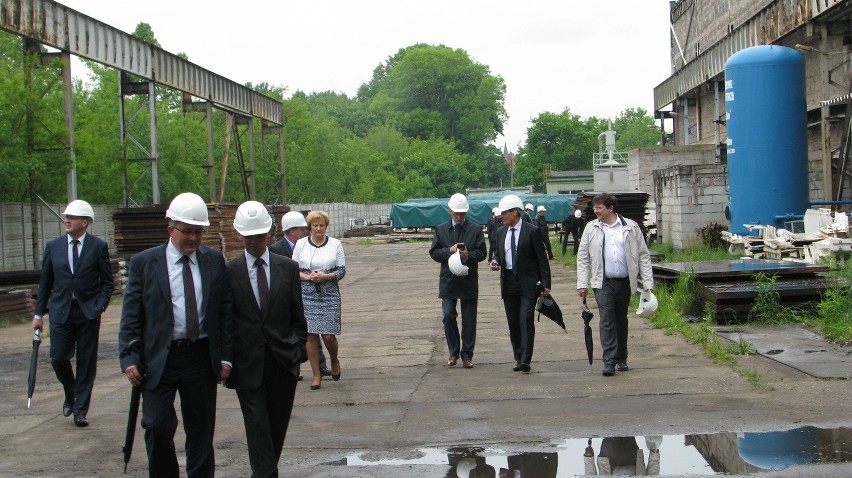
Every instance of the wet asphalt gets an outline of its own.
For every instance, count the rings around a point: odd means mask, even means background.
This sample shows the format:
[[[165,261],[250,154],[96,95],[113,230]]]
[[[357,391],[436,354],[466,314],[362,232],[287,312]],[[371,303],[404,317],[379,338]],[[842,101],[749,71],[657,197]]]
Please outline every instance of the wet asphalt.
[[[478,327],[473,369],[448,366],[437,288],[438,265],[428,257],[429,242],[369,244],[346,242],[347,275],[341,284],[343,303],[343,332],[339,337],[342,377],[338,383],[325,379],[320,390],[310,391],[308,381],[301,381],[279,468],[282,477],[455,477],[450,466],[417,463],[423,449],[478,448],[506,453],[548,452],[564,441],[597,437],[784,430],[800,426],[849,427],[852,419],[850,380],[822,380],[762,356],[739,357],[738,369],[752,370],[761,377],[757,386],[730,366],[715,364],[696,345],[652,327],[645,319],[630,315],[629,371],[602,378],[598,342],[592,367],[587,363],[574,271],[553,260],[553,294],[565,314],[567,333],[544,317],[536,325],[535,352],[530,375],[515,372],[496,273],[481,269]],[[47,339],[40,354],[39,377],[32,408],[26,409],[26,384],[32,333],[27,323],[0,329],[0,476],[119,476],[123,468],[122,450],[130,386],[119,369],[116,345],[121,302],[115,302],[103,317],[98,375],[89,416],[91,427],[79,429],[61,415],[62,391],[49,365]],[[218,477],[250,476],[242,417],[234,391],[220,388],[215,442]],[[850,468],[840,463],[765,475],[794,476],[849,475]],[[138,429],[127,476],[147,476],[143,431]],[[584,470],[561,468],[557,476],[578,476]],[[184,435],[179,431],[175,442],[181,451]]]

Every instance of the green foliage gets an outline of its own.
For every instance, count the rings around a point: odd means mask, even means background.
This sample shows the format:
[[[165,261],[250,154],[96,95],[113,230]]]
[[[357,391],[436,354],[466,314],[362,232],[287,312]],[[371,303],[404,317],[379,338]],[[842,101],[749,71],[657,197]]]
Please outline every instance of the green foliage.
[[[750,310],[748,318],[750,323],[761,324],[780,324],[785,323],[800,322],[801,311],[795,308],[783,306],[780,302],[780,294],[776,291],[774,286],[777,281],[777,275],[768,275],[764,273],[759,273],[752,277],[757,286],[757,294]]]
[[[840,278],[846,281],[846,285],[827,291],[817,309],[818,314],[815,322],[821,333],[834,342],[842,344],[852,344],[852,285],[852,262],[847,261],[837,274]]]
[[[697,229],[699,240],[700,238],[702,244],[710,248],[723,248],[728,244],[722,239],[721,232],[728,230],[726,226],[713,222],[711,222]]]
[[[725,248],[712,247],[704,245],[690,247],[684,251],[676,252],[672,244],[668,243],[653,243],[648,248],[663,255],[666,262],[692,262],[734,259],[738,257],[728,253]]]

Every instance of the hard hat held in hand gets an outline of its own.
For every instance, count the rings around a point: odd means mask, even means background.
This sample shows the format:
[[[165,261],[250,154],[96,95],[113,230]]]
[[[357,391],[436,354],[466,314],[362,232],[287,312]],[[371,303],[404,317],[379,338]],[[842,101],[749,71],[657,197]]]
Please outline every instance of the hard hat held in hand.
[[[271,228],[273,221],[271,216],[265,207],[260,202],[254,201],[248,201],[243,203],[238,207],[233,224],[238,233],[245,237],[268,233]]]
[[[81,200],[74,200],[68,204],[62,214],[68,216],[89,217],[93,222],[94,218],[94,214],[92,206],[88,202]]]
[[[307,228],[308,226],[305,218],[303,214],[299,212],[295,211],[290,211],[283,215],[281,223],[282,225],[282,230],[285,232],[293,228],[298,227]]]
[[[502,197],[498,204],[498,208],[501,214],[502,213],[512,209],[523,209],[523,203],[520,198],[516,195],[511,194]]]
[[[460,253],[458,250],[453,254],[451,255],[448,261],[448,265],[450,270],[454,275],[459,276],[467,276],[469,271],[468,266],[464,265],[461,259]]]
[[[658,306],[658,301],[655,295],[649,290],[647,291],[642,291],[640,297],[640,301],[638,309],[636,310],[636,314],[642,316],[650,316],[657,310]]]
[[[207,206],[202,198],[196,194],[187,192],[177,195],[172,201],[166,213],[166,217],[172,220],[192,225],[205,226],[209,226]]]
[[[464,212],[468,212],[469,208],[469,204],[467,198],[463,194],[457,193],[452,195],[448,203],[448,206],[451,211],[459,213]]]

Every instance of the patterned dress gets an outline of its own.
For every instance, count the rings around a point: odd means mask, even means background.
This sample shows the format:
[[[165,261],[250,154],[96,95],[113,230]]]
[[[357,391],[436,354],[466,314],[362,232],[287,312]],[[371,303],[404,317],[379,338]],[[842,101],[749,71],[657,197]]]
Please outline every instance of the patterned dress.
[[[319,245],[312,243],[310,235],[297,241],[292,258],[299,263],[300,271],[306,273],[317,271],[336,274],[336,280],[327,281],[316,283],[305,281],[301,282],[304,309],[308,327],[308,333],[315,334],[326,334],[339,335],[341,331],[341,298],[338,283],[345,275],[345,257],[341,242],[334,238],[327,236],[324,244]]]

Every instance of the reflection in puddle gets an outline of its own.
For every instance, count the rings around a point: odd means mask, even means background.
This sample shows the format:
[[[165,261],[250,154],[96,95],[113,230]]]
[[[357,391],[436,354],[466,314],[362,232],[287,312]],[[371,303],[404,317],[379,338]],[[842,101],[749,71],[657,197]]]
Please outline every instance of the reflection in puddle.
[[[421,448],[411,457],[380,459],[359,454],[346,457],[346,466],[390,466],[433,465],[441,469],[434,475],[449,478],[550,478],[589,475],[618,475],[622,476],[748,474],[784,469],[792,465],[852,462],[852,428],[823,429],[809,426],[786,431],[701,434],[631,437],[613,437],[582,439],[568,439],[552,443],[547,452],[508,453],[497,448],[468,447],[448,448]]]

